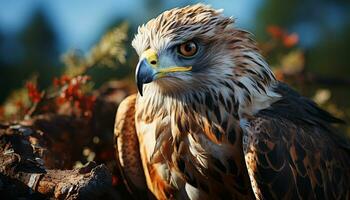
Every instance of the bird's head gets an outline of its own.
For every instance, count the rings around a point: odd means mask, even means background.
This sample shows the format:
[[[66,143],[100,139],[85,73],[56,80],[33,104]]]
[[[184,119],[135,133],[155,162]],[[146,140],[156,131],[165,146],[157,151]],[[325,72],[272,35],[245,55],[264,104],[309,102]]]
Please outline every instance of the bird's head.
[[[225,81],[229,80],[237,83],[240,82],[247,87],[254,87],[246,84],[260,82],[264,87],[268,85],[270,80],[274,79],[272,74],[267,65],[261,57],[256,47],[255,42],[251,39],[250,34],[246,32],[233,27],[234,20],[230,17],[227,17],[222,14],[222,10],[216,10],[201,4],[189,6],[181,8],[176,8],[164,12],[144,25],[140,26],[132,44],[136,50],[140,58],[136,70],[136,80],[139,92],[143,94],[143,88],[144,84],[151,83],[152,87],[155,85],[167,92],[177,93],[187,91],[209,90],[209,87],[219,87],[226,85]]]
[[[213,81],[225,72],[223,65],[228,64],[227,62],[231,62],[226,55],[227,47],[225,36],[226,29],[233,23],[233,19],[222,16],[220,12],[203,5],[198,4],[193,6],[189,6],[182,8],[176,8],[165,12],[156,18],[151,20],[146,24],[140,27],[136,36],[132,43],[140,57],[136,70],[136,80],[139,91],[142,95],[143,89],[143,84],[155,82],[162,87],[166,87],[167,89],[180,91],[185,88],[197,87],[205,83]]]

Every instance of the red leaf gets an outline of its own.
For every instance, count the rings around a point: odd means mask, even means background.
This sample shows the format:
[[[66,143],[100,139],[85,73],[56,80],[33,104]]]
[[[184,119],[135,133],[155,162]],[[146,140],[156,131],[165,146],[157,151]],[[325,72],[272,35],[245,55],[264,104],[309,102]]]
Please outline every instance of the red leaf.
[[[285,34],[285,32],[281,27],[274,25],[269,26],[267,27],[267,31],[273,38],[278,39],[282,38]]]
[[[54,87],[59,87],[60,85],[60,80],[58,78],[54,77],[53,79],[53,83]]]
[[[63,85],[69,83],[71,81],[71,77],[70,79],[67,75],[62,75],[60,79],[61,85]]]
[[[284,46],[289,48],[294,46],[298,43],[299,39],[298,35],[295,33],[291,33],[293,34],[288,35],[283,38],[283,42]]]
[[[37,88],[36,84],[32,83],[33,82],[28,82],[26,85],[28,91],[28,95],[30,100],[35,103],[37,103],[41,101],[41,94],[40,92]]]

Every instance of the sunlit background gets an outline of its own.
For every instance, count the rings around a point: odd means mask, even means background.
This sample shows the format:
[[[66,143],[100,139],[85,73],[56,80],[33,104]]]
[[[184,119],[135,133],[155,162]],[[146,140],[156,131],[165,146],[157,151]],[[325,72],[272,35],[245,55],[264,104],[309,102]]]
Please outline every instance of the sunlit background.
[[[291,81],[300,92],[312,98],[319,103],[330,108],[342,118],[347,119],[350,112],[350,67],[348,63],[350,48],[350,2],[346,0],[296,0],[292,1],[270,0],[229,0],[217,1],[213,0],[201,1],[194,1],[172,0],[168,1],[156,0],[73,0],[59,0],[55,1],[39,0],[0,0],[0,102],[4,102],[11,92],[21,87],[34,75],[38,75],[38,83],[41,89],[51,84],[53,78],[62,74],[63,70],[61,59],[63,54],[73,49],[78,50],[83,54],[87,53],[108,30],[123,22],[127,22],[129,26],[127,46],[127,59],[136,60],[136,55],[130,47],[130,42],[138,25],[146,22],[166,9],[182,6],[199,2],[209,4],[218,9],[223,8],[225,15],[232,16],[236,19],[236,26],[246,29],[253,33],[262,46],[264,54],[278,75],[282,71],[288,75],[292,74],[293,81]],[[277,32],[282,30],[291,35],[295,44],[291,49],[278,51],[280,48],[271,45],[277,27]],[[118,71],[114,74],[99,74],[96,82],[103,82],[104,77],[122,79],[124,75],[132,72],[134,66],[128,66],[130,70]],[[302,78],[298,78],[301,72],[307,72]],[[281,75],[281,79],[288,79]],[[298,69],[293,69],[294,65]],[[304,83],[305,79],[310,79]]]

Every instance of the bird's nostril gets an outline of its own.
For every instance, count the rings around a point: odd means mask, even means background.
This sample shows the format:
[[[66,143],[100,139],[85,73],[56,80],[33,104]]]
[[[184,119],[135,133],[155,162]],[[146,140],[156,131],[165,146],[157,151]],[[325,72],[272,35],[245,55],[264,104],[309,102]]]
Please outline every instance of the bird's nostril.
[[[157,64],[158,63],[154,60],[153,59],[150,63],[153,65]]]

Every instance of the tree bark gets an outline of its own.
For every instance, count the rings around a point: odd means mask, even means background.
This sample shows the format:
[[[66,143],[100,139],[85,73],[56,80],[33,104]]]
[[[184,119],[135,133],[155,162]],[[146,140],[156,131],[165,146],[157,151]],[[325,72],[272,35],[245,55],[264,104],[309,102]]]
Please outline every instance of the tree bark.
[[[1,198],[8,199],[15,199],[19,198],[32,199],[98,199],[103,198],[116,199],[115,193],[111,192],[112,180],[111,175],[108,170],[104,165],[97,165],[92,161],[80,169],[66,170],[47,170],[42,159],[42,158],[48,151],[45,147],[41,146],[45,142],[43,138],[43,133],[30,127],[17,124],[0,124],[0,190]]]

